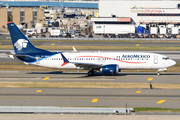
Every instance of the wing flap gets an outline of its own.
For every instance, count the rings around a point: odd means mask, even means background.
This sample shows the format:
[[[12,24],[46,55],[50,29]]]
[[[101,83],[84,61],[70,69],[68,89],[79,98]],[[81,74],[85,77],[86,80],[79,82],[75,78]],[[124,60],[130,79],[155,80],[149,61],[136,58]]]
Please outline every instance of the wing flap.
[[[76,67],[81,67],[79,68],[87,69],[91,68],[95,70],[97,70],[101,68],[103,66],[100,64],[86,63],[79,63],[75,62],[71,62],[69,63],[75,64]]]

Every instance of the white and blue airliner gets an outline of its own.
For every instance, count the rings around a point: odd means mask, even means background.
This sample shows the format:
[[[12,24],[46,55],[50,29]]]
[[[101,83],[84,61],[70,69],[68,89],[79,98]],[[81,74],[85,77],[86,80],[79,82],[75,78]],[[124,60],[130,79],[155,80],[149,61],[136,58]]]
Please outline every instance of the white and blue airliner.
[[[167,70],[167,68],[172,66],[176,64],[176,62],[166,56],[159,54],[154,53],[132,52],[96,52],[98,53],[90,52],[86,52],[82,53],[78,52],[52,52],[45,50],[40,49],[35,47],[25,36],[18,28],[13,22],[7,22],[10,33],[14,50],[8,55],[10,58],[17,59],[24,62],[25,64],[29,64],[36,65],[44,67],[62,69],[80,69],[89,70],[88,73],[89,76],[94,74],[94,71],[100,71],[104,74],[117,74],[123,69],[138,69],[136,70],[145,69],[157,69],[158,73],[161,71]]]

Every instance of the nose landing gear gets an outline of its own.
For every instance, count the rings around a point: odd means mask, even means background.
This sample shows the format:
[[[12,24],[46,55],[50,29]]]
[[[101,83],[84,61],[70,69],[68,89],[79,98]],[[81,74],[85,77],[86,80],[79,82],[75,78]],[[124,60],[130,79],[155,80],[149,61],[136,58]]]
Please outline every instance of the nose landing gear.
[[[161,71],[166,71],[168,69],[166,68],[160,68],[162,69],[158,69],[157,75],[159,76]]]
[[[158,70],[157,75],[158,76],[160,76],[160,72]]]

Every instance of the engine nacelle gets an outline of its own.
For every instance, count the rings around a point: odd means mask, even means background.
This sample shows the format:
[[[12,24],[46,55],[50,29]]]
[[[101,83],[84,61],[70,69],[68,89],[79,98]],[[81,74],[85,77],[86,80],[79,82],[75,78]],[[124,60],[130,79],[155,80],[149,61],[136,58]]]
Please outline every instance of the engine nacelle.
[[[102,74],[117,74],[120,70],[118,65],[114,64],[109,64],[111,65],[107,65],[101,66],[103,67],[99,70],[102,72],[104,73]]]

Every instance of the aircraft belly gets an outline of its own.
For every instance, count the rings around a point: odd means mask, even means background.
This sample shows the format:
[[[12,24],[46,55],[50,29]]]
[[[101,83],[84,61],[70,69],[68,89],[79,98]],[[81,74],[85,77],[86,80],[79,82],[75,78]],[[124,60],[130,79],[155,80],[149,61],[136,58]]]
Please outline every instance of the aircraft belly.
[[[138,64],[128,63],[122,63],[124,64],[119,64],[119,68],[122,69],[150,69],[153,67],[147,63]]]

